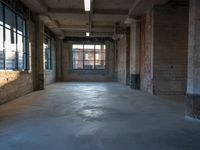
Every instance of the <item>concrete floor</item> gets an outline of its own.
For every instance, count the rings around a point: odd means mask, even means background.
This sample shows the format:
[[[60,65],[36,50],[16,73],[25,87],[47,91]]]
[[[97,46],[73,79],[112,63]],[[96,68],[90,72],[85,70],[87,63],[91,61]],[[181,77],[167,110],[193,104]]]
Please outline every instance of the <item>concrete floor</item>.
[[[184,106],[185,96],[151,96],[140,91],[135,91],[123,85],[116,83],[57,83],[47,87],[44,91],[35,92],[0,106],[0,150],[200,150],[200,123],[191,121],[184,118]]]

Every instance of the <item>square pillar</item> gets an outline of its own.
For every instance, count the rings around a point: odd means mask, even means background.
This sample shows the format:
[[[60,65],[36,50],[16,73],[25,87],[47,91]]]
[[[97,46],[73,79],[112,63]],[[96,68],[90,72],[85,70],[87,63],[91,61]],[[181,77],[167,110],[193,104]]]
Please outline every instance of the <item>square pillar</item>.
[[[141,18],[139,17],[132,19],[130,27],[130,87],[133,89],[140,89],[140,63],[139,65],[140,59],[139,61],[140,55],[139,56],[140,50],[140,31],[141,23],[140,25]]]
[[[200,119],[200,10],[200,1],[198,0],[190,0],[189,20],[189,38],[188,57],[188,70],[187,89],[187,104],[186,115],[193,118],[197,118]]]
[[[35,72],[35,90],[43,90],[44,88],[44,61],[43,54],[44,56],[43,52],[44,36],[44,24],[42,20],[41,21],[39,17],[37,17],[36,28],[36,49],[35,60],[36,64],[35,67],[36,65]]]

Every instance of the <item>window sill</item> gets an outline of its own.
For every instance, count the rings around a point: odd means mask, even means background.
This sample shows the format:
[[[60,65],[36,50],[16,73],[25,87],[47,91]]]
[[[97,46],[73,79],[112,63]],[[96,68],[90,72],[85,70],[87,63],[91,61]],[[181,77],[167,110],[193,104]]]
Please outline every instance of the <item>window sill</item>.
[[[30,70],[0,70],[0,73],[4,73],[6,72],[10,73],[8,72],[13,73],[30,73]]]
[[[107,69],[71,69],[74,71],[105,71]]]

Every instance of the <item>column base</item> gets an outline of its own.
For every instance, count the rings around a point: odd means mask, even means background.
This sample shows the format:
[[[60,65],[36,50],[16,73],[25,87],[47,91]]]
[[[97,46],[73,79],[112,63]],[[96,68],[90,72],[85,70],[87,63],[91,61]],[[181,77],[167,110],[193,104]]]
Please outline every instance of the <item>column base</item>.
[[[200,95],[187,94],[187,98],[186,109],[186,116],[188,116],[192,118],[199,119],[200,119]]]
[[[140,89],[140,75],[138,74],[131,74],[130,88],[131,87],[133,89]]]

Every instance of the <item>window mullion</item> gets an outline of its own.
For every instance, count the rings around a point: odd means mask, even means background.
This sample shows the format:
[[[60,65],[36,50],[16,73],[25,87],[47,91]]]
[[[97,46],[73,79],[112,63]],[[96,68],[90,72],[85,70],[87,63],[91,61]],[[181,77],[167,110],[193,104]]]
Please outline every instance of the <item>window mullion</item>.
[[[4,63],[4,68],[6,71],[6,56],[5,43],[5,6],[2,2],[3,12],[3,49],[4,61],[3,59]]]
[[[85,45],[83,43],[83,71],[85,68]]]
[[[23,38],[25,43],[23,49],[24,47],[23,52],[23,67],[26,71],[27,70],[29,69],[28,65],[29,67],[29,60],[28,62],[29,58],[29,53],[28,42],[27,33],[28,35],[27,31],[27,27],[26,23],[27,23],[25,20],[24,24],[25,22],[24,28],[25,28],[24,32],[25,30],[24,37]]]
[[[96,68],[96,63],[95,65],[96,59],[96,45],[94,45],[94,71]]]
[[[52,51],[51,46],[52,42],[51,44],[51,38],[50,40],[50,69],[52,69]]]
[[[17,15],[15,14],[16,30],[16,34],[15,32],[16,36],[16,53],[15,51],[16,59],[16,67],[15,67],[18,71],[19,69],[19,62],[18,64],[19,60],[18,45],[18,36],[17,32],[18,26],[17,19]]]
[[[30,65],[29,62],[29,46],[28,41],[29,43],[29,37],[28,36],[29,34],[27,26],[27,22],[25,19],[25,31],[24,35],[25,49],[24,48],[25,57],[26,57],[24,61],[23,61],[25,69],[24,67],[24,69],[28,70],[30,66],[28,65]]]

